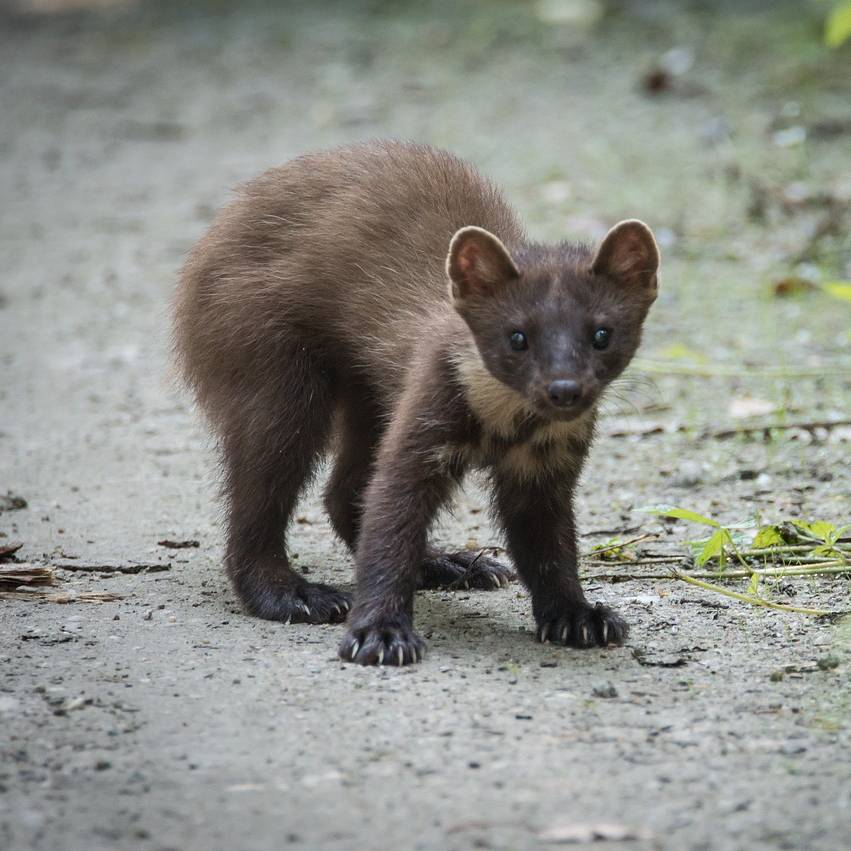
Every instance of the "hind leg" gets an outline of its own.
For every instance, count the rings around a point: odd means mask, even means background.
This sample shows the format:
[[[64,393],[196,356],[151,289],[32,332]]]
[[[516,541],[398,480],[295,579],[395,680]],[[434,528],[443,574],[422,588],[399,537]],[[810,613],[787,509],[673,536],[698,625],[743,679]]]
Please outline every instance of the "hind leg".
[[[378,406],[366,392],[355,397],[347,399],[342,408],[338,431],[338,445],[333,467],[324,491],[324,503],[333,528],[352,553],[355,552],[363,509],[362,496],[369,482],[375,453],[382,431],[380,411]]]
[[[230,405],[231,416],[223,429],[223,441],[227,511],[227,570],[240,600],[250,614],[270,620],[317,623],[345,621],[351,596],[326,585],[309,582],[291,568],[286,554],[285,531],[299,495],[313,474],[318,457],[327,444],[332,414],[332,401],[329,387],[316,367],[295,360],[289,361],[285,383],[252,389],[252,394]]]

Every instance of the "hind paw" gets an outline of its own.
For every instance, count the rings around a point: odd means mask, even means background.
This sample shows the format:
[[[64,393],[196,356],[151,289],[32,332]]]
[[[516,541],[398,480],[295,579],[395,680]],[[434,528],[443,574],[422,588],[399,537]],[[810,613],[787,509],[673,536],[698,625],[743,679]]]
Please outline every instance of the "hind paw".
[[[480,551],[465,550],[452,553],[434,552],[423,562],[421,570],[422,577],[420,587],[424,589],[444,589],[448,590],[467,589],[493,590],[507,585],[517,577],[513,570],[496,559],[486,556]]]
[[[352,604],[352,596],[327,585],[296,579],[292,581],[279,582],[271,581],[253,583],[249,588],[245,582],[237,590],[246,608],[250,614],[261,618],[295,624],[302,623],[318,624],[325,623],[339,623],[345,621]]]
[[[345,621],[352,604],[351,595],[324,584],[312,583],[307,583],[297,588],[290,599],[290,612],[289,623],[339,623]]]

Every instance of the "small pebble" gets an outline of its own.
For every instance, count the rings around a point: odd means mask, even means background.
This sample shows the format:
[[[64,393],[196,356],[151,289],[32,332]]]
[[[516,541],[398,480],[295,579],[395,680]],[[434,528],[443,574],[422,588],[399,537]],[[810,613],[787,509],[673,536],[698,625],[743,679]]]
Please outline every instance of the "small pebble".
[[[697,486],[703,482],[703,471],[702,466],[699,462],[691,460],[684,460],[679,464],[676,472],[672,478],[671,483],[674,487],[683,488],[687,488]]]
[[[610,683],[602,683],[593,687],[592,692],[592,696],[607,699],[616,698],[618,694],[617,690],[613,684],[609,682]]]

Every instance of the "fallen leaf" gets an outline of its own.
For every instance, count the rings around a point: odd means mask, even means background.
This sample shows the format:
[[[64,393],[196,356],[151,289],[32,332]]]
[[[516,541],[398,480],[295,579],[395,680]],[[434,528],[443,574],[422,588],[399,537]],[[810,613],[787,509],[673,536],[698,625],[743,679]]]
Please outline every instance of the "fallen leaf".
[[[637,661],[639,665],[646,667],[677,668],[687,666],[688,660],[682,656],[672,655],[652,657],[648,657],[642,649],[633,646],[632,651],[633,658]]]
[[[19,563],[15,564],[5,564],[0,570],[0,588],[7,588],[13,590],[21,586],[46,585],[56,584],[55,574],[51,567],[26,563]]]
[[[775,404],[767,400],[750,397],[736,397],[731,400],[728,407],[728,412],[730,416],[736,419],[741,419],[758,416],[763,416],[773,412],[778,408]]]
[[[775,281],[773,285],[773,292],[776,297],[784,298],[797,295],[800,295],[819,290],[819,287],[807,279],[797,276],[789,276]]]
[[[194,539],[188,540],[175,540],[165,539],[157,542],[159,546],[172,549],[194,548],[198,548],[200,545],[199,541]]]
[[[25,591],[0,591],[0,600],[38,601],[62,604],[79,603],[99,603],[116,601],[124,599],[123,595],[114,594],[110,592],[65,592],[57,593],[39,589],[33,589]]]
[[[547,844],[572,844],[599,841],[630,841],[651,839],[652,835],[647,830],[630,828],[624,825],[609,823],[598,823],[594,824],[556,824],[538,833],[538,838]]]
[[[0,512],[24,509],[28,507],[28,503],[25,499],[10,492],[5,495],[0,495]]]
[[[23,546],[22,542],[11,542],[7,544],[0,545],[0,561],[9,559]]]

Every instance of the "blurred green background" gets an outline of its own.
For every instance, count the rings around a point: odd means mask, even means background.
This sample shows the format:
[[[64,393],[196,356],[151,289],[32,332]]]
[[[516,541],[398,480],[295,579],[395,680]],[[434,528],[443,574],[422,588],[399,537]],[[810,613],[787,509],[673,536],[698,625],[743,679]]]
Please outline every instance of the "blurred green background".
[[[505,187],[537,239],[596,239],[620,217],[642,217],[655,228],[664,256],[662,294],[648,330],[638,401],[639,410],[676,399],[675,421],[691,426],[756,416],[815,419],[847,416],[851,346],[851,304],[847,282],[851,277],[851,43],[829,47],[825,36],[833,13],[833,42],[842,38],[843,3],[690,3],[551,0],[496,2],[137,3],[112,0],[19,0],[3,6],[2,173],[7,269],[26,267],[45,252],[67,267],[67,251],[97,251],[122,261],[141,251],[164,298],[183,253],[236,183],[308,149],[377,136],[410,138],[446,147],[471,160]],[[70,244],[27,240],[27,234],[69,233],[76,234]],[[759,398],[763,406],[729,410],[730,393]]]

